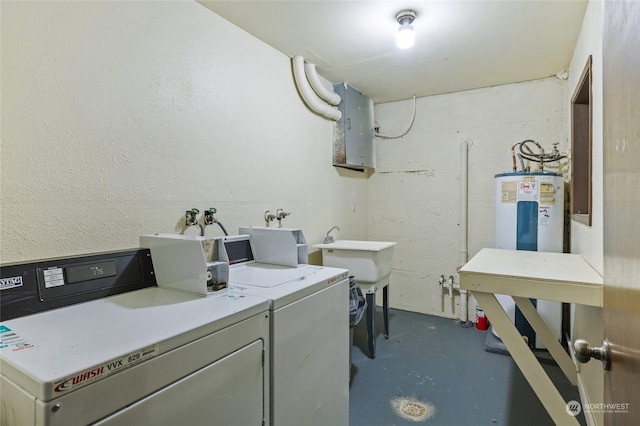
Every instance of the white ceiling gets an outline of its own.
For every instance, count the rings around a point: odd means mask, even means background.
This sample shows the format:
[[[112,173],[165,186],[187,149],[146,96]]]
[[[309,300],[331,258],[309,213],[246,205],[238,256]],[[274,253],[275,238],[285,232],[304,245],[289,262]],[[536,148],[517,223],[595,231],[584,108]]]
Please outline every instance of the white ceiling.
[[[348,0],[244,1],[198,0],[201,4],[290,57],[301,55],[309,62],[317,64],[317,73],[332,82],[348,82],[377,103],[458,91],[536,79],[555,75],[568,67],[586,8],[587,0],[513,0],[507,1],[479,0],[473,1],[451,0],[447,1],[401,0],[373,1]],[[395,36],[398,26],[395,17],[399,10],[412,9],[418,15],[413,24],[416,34],[416,43],[410,50],[400,50],[395,45]]]

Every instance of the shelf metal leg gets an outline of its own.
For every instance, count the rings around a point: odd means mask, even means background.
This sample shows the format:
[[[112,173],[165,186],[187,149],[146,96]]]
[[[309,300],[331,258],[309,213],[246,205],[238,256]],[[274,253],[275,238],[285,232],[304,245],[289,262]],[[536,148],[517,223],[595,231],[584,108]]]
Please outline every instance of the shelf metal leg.
[[[373,359],[375,356],[375,310],[376,306],[375,301],[375,292],[366,292],[365,295],[367,303],[366,314],[366,320],[368,343],[369,357]]]
[[[389,339],[389,332],[388,311],[389,304],[388,299],[389,294],[388,291],[388,285],[383,286],[383,308],[384,330],[384,335],[385,339]]]

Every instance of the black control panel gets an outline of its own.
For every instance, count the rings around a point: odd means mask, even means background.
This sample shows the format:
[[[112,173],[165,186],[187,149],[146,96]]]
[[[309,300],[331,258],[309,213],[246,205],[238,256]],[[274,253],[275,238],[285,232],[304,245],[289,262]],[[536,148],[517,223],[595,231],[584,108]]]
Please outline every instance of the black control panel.
[[[0,320],[3,321],[83,302],[152,286],[157,286],[149,249],[132,249],[114,252],[90,254],[66,258],[61,258],[33,261],[28,263],[0,265]]]
[[[254,258],[249,236],[243,236],[233,240],[223,240],[228,259],[228,264],[236,264],[250,262],[254,260]]]

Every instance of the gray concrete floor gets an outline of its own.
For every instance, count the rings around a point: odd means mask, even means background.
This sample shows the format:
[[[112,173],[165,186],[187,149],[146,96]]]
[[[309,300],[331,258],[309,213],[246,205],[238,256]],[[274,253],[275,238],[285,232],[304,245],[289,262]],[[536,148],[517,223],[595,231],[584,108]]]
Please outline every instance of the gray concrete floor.
[[[524,426],[555,425],[510,356],[486,352],[483,348],[487,331],[461,327],[455,320],[391,309],[389,313],[390,335],[387,341],[382,334],[382,309],[377,307],[376,326],[376,358],[368,358],[366,329],[364,320],[354,328],[354,345],[352,349],[352,375],[350,387],[350,426],[389,426],[421,423],[429,425],[454,426],[503,425]],[[544,368],[567,401],[580,401],[577,388],[571,385],[556,365],[543,363]],[[402,413],[401,407],[417,416],[423,416],[418,422]],[[581,413],[577,418],[583,426],[587,423]]]

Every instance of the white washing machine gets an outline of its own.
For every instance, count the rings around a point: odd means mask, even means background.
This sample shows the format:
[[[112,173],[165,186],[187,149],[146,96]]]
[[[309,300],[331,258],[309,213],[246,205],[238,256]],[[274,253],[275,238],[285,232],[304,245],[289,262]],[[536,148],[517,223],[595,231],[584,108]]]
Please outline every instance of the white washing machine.
[[[225,291],[206,297],[156,287],[148,249],[37,262],[20,265],[3,265],[1,279],[3,316],[0,325],[1,426],[56,425],[199,425],[260,426],[269,423],[269,374],[269,323],[268,300],[262,297]],[[124,293],[104,297],[119,291]]]
[[[255,262],[253,255],[249,235],[223,237],[221,243],[229,257],[229,290],[240,294],[255,295],[270,299],[271,323],[271,420],[273,425],[284,426],[310,426],[349,425],[349,350],[348,271],[343,269],[305,265],[291,267]]]

